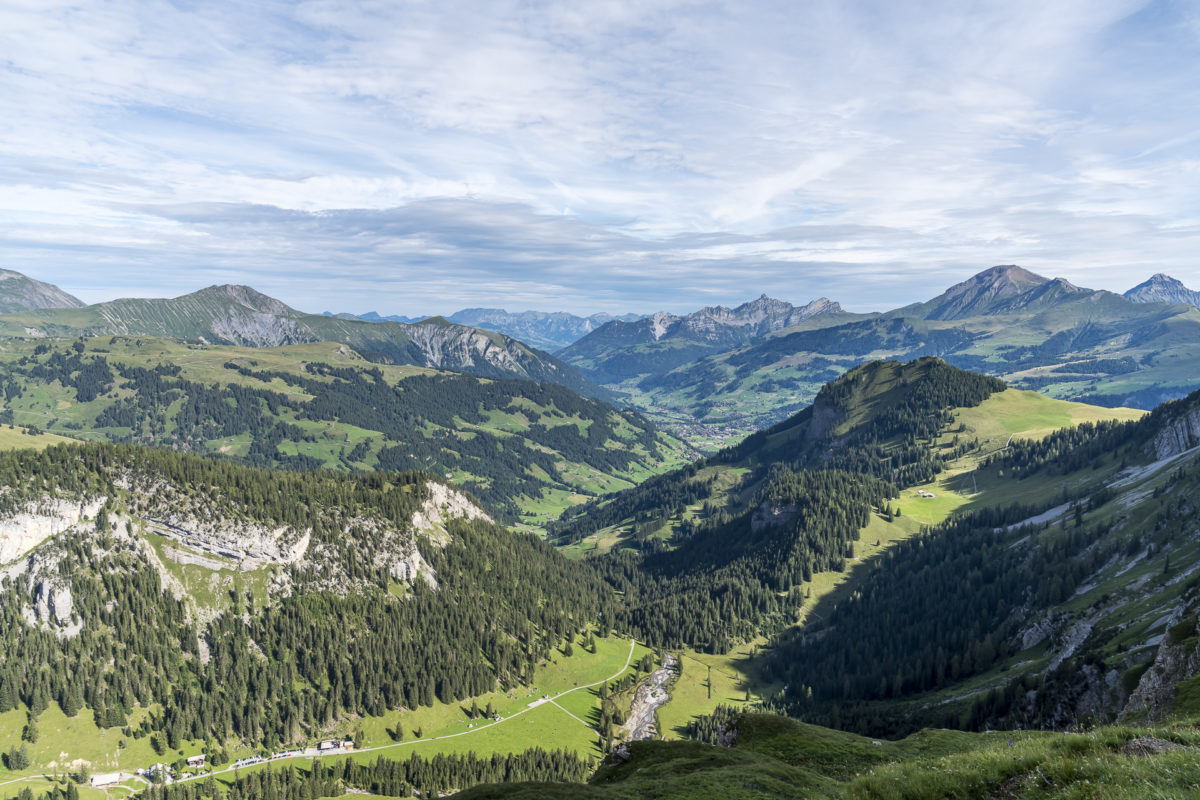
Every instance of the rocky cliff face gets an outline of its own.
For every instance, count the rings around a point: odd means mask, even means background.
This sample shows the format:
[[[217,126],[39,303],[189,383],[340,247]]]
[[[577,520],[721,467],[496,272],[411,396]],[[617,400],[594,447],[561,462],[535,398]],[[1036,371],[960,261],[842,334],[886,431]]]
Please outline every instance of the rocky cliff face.
[[[673,337],[721,343],[738,342],[798,324],[804,320],[817,315],[842,311],[839,304],[826,298],[819,298],[801,307],[795,307],[789,303],[771,298],[764,294],[758,298],[732,309],[720,306],[706,308],[678,319],[667,331]]]
[[[298,532],[288,528],[274,528],[210,518],[202,520],[187,515],[176,515],[166,519],[144,518],[146,530],[177,542],[193,550],[233,561],[240,570],[247,571],[269,566],[299,563],[307,551],[311,536],[309,531]]]
[[[1173,617],[1153,661],[1130,696],[1121,713],[1121,718],[1144,718],[1149,721],[1158,721],[1167,715],[1176,696],[1179,683],[1200,674],[1200,625],[1197,620],[1196,603],[1194,598],[1187,608],[1181,606]]]
[[[481,520],[492,523],[491,518],[481,509],[475,505],[462,493],[444,484],[432,482],[425,485],[429,495],[412,519],[412,526],[415,531],[439,541],[444,541],[448,535],[445,523],[451,519]]]
[[[94,518],[104,502],[104,497],[85,501],[52,498],[48,498],[27,504],[21,511],[0,519],[0,565],[11,563],[49,539],[62,533],[87,518]]]
[[[293,319],[259,311],[241,310],[231,310],[226,316],[214,318],[211,326],[214,333],[224,340],[232,341],[244,346],[259,347],[276,346],[306,342],[312,340]]]
[[[1200,444],[1200,408],[1192,408],[1169,419],[1155,436],[1152,445],[1153,452],[1157,459],[1163,459],[1175,456]]]

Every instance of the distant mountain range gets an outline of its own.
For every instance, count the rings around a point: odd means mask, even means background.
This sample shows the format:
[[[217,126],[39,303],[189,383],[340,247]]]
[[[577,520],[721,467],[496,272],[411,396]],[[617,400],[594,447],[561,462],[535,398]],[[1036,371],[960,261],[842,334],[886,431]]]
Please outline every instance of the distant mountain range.
[[[1066,399],[1146,408],[1183,395],[1200,384],[1200,293],[1161,273],[1123,294],[1080,287],[1060,278],[1047,278],[1015,265],[1000,265],[983,271],[930,299],[883,313],[853,314],[824,297],[799,307],[764,295],[734,308],[709,307],[681,316],[662,312],[643,317],[466,309],[447,317],[385,319],[379,314],[307,314],[245,286],[215,286],[174,299],[124,299],[88,306],[55,287],[9,272],[0,273],[1,336],[64,337],[130,334],[256,347],[324,341],[344,343],[373,361],[460,370],[483,376],[518,377],[560,384],[596,398],[623,392],[628,402],[700,447],[716,446],[779,420],[810,402],[821,385],[866,359],[940,356],[957,366],[1003,377],[1008,383]],[[535,346],[551,348],[578,337],[552,356]]]
[[[450,322],[499,332],[549,352],[560,350],[607,323],[616,320],[630,323],[645,316],[632,313],[618,316],[600,313],[584,317],[564,312],[547,312],[535,311],[513,312],[495,308],[470,308],[460,310],[446,317]],[[418,322],[425,318],[393,315],[383,316],[373,311],[360,315],[324,312],[326,316],[333,316],[343,319],[358,319],[373,322],[390,321],[406,323]]]
[[[518,377],[563,385],[584,395],[603,397],[608,393],[558,359],[505,335],[453,323],[437,316],[417,323],[375,322],[304,313],[246,286],[228,285],[213,286],[173,299],[121,299],[82,307],[66,293],[61,296],[68,305],[56,308],[30,305],[41,298],[52,297],[51,286],[31,295],[26,285],[13,283],[22,292],[0,295],[0,304],[24,304],[23,310],[0,317],[0,335],[34,338],[121,335],[141,335],[229,345],[264,347],[325,341],[347,344],[369,359],[383,363],[406,364],[464,371],[487,377]],[[1,293],[12,281],[0,282]]]
[[[1162,273],[1157,273],[1147,280],[1124,293],[1124,297],[1135,302],[1144,303],[1163,303],[1184,304],[1200,307],[1200,292],[1189,289],[1176,279]]]
[[[723,351],[769,333],[798,325],[817,317],[843,322],[862,317],[843,313],[841,305],[822,297],[800,307],[764,296],[731,309],[721,306],[707,307],[682,317],[662,312],[631,322],[613,320],[561,351],[560,357],[585,371],[599,382],[615,384],[647,372],[664,372],[714,352]]]
[[[654,326],[654,318],[622,327],[607,325],[558,354],[598,382],[627,394],[630,402],[698,447],[717,447],[794,413],[811,402],[819,387],[847,369],[870,359],[940,356],[956,366],[1000,376],[1013,385],[1038,390],[1055,397],[1145,408],[1185,395],[1200,384],[1200,310],[1185,302],[1195,294],[1173,279],[1158,275],[1125,295],[1079,287],[1063,279],[1042,277],[1016,265],[990,268],[930,299],[881,314],[852,315],[826,307],[796,322],[786,314],[773,317],[786,322],[762,333],[747,325],[742,342],[695,336],[685,325],[680,336],[669,325]],[[776,302],[763,298],[755,302],[768,309]]]

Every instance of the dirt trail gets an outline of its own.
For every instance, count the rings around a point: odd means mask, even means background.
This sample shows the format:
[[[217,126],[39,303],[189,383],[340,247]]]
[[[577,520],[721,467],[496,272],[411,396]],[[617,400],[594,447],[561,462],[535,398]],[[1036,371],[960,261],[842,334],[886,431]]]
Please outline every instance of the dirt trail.
[[[637,687],[631,707],[630,716],[622,727],[628,734],[628,741],[638,741],[652,738],[656,733],[656,725],[655,712],[670,699],[665,687],[674,676],[677,660],[673,654],[667,654],[664,659],[664,666],[650,674],[647,681]]]

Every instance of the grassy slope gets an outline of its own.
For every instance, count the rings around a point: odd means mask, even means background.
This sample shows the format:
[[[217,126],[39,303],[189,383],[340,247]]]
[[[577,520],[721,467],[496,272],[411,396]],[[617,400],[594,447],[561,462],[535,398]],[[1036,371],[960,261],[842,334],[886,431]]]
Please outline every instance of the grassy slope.
[[[302,374],[306,362],[318,362],[343,367],[379,368],[389,383],[398,383],[411,376],[438,374],[433,370],[414,366],[370,364],[347,346],[327,342],[272,348],[247,348],[188,344],[164,339],[117,337],[85,340],[86,353],[102,355],[112,364],[152,367],[160,363],[179,365],[183,378],[202,384],[238,385],[280,392],[302,400],[308,396],[278,379],[266,383],[223,367],[230,360],[263,371],[279,371]],[[519,497],[523,527],[534,532],[565,508],[595,496],[632,486],[651,475],[686,462],[687,449],[673,437],[659,436],[663,459],[655,459],[638,444],[631,449],[639,460],[627,471],[608,474],[581,463],[559,461],[565,484],[545,483],[545,497]],[[68,437],[97,440],[125,434],[127,430],[96,428],[96,416],[122,394],[121,390],[84,404],[78,402],[74,390],[54,382],[30,384],[22,396],[10,402],[16,424],[50,428]],[[285,455],[304,455],[320,459],[327,468],[342,469],[341,455],[366,439],[371,444],[363,467],[373,467],[376,453],[387,444],[380,433],[344,423],[297,420],[286,412],[283,418],[317,437],[315,442],[284,441],[279,448]],[[519,434],[529,430],[529,422],[520,412],[521,398],[508,414],[493,414],[489,421],[478,426],[460,422],[456,432],[466,436],[474,428],[498,434]],[[251,443],[247,436],[215,439],[202,444],[203,451],[237,456],[246,455]],[[0,341],[0,369],[32,353],[38,342]],[[0,446],[19,446],[35,441],[41,446],[63,440],[55,435],[34,439],[0,425]],[[611,418],[619,436],[630,435],[630,425],[614,413]],[[582,427],[585,421],[545,416],[539,421],[546,425],[574,423]],[[464,473],[450,476],[457,480],[472,477]],[[534,406],[542,414],[554,409]]]
[[[970,734],[948,731],[924,731],[899,741],[878,741],[782,719],[754,717],[740,724],[738,743],[730,750],[693,743],[644,743],[636,747],[629,763],[603,768],[588,786],[531,784],[480,788],[459,794],[460,798],[546,798],[659,798],[663,800],[706,798],[754,799],[763,798],[837,798],[928,800],[944,798],[1107,798],[1133,800],[1195,796],[1200,786],[1200,735],[1190,724],[1160,728],[1111,727],[1080,734],[1025,732]],[[1153,734],[1186,747],[1174,752],[1144,757],[1123,751],[1132,738]]]

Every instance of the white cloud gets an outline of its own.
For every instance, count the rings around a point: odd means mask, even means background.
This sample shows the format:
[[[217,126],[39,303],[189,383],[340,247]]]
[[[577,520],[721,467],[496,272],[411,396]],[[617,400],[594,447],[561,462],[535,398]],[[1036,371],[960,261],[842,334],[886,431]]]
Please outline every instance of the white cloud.
[[[1200,41],[1192,9],[1130,0],[895,3],[875,2],[752,3],[618,2],[596,4],[379,2],[207,3],[186,9],[158,0],[56,3],[6,2],[0,20],[0,261],[100,299],[133,287],[179,292],[228,276],[282,293],[293,305],[418,313],[482,302],[609,310],[671,308],[768,292],[801,301],[835,286],[850,307],[881,307],[932,295],[947,281],[998,262],[1018,262],[1086,284],[1122,289],[1142,272],[1165,270],[1200,286],[1195,179],[1200,156]]]

